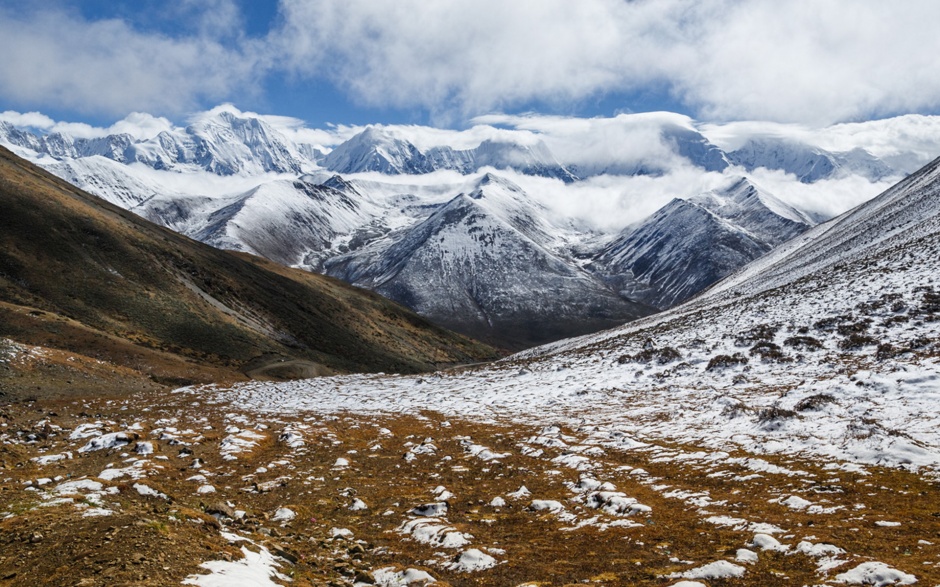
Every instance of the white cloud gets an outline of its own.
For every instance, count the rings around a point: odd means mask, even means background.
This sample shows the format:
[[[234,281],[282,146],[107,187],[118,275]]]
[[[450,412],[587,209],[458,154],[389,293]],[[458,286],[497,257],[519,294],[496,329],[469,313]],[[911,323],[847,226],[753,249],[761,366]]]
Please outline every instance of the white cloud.
[[[670,95],[705,120],[769,120],[818,124],[935,110],[940,106],[940,36],[933,31],[940,18],[940,3],[930,0],[907,0],[900,4],[873,0],[545,0],[395,0],[281,0],[272,31],[262,38],[248,38],[245,19],[234,0],[186,0],[169,4],[156,18],[178,32],[170,36],[119,20],[88,20],[57,2],[40,9],[0,9],[0,97],[9,103],[121,115],[137,110],[176,115],[219,101],[263,96],[265,76],[287,74],[303,92],[303,80],[330,81],[367,106],[425,109],[438,119],[453,122],[496,110],[512,110],[538,102],[570,110],[598,97],[651,91]]]
[[[761,168],[748,174],[757,184],[782,200],[802,210],[830,218],[838,215],[873,198],[893,185],[899,178],[887,179],[876,182],[870,182],[861,176],[849,176],[840,178],[823,180],[810,184],[801,183],[792,176],[776,170],[772,171]]]
[[[7,111],[0,114],[0,121],[8,122],[15,127],[38,130],[44,133],[63,133],[75,138],[95,138],[118,134],[127,134],[138,140],[144,140],[154,137],[164,131],[169,131],[173,129],[173,125],[168,119],[161,117],[155,117],[146,113],[133,112],[124,118],[107,127],[97,127],[85,123],[57,121],[46,115],[38,112],[21,113],[14,111]]]
[[[205,36],[173,37],[137,30],[122,20],[89,21],[73,13],[54,10],[28,10],[21,13],[0,9],[0,52],[5,56],[0,62],[0,95],[10,102],[77,110],[81,112],[119,114],[142,110],[166,113],[179,113],[194,109],[206,100],[214,101],[232,94],[236,90],[252,94],[254,62],[251,56]]]
[[[780,2],[775,0],[532,0],[463,2],[459,0],[375,2],[367,0],[281,0],[284,25],[270,37],[289,69],[302,75],[327,76],[368,105],[407,107],[422,106],[438,112],[454,109],[464,114],[475,114],[535,101],[568,103],[610,92],[623,92],[650,87],[664,88],[706,118],[825,122],[936,108],[940,102],[940,39],[932,25],[940,19],[940,4],[931,0],[909,0],[900,5],[874,0],[836,0]]]
[[[55,122],[53,119],[39,112],[34,112],[21,113],[14,111],[5,111],[0,114],[0,121],[8,123],[16,127],[46,130],[54,126]]]

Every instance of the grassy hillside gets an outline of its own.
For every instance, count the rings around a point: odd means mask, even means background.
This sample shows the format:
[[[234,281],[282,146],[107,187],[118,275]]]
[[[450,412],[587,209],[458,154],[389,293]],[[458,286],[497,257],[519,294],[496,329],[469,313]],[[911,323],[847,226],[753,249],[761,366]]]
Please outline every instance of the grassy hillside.
[[[321,276],[282,267],[256,257],[217,250],[157,226],[82,191],[0,147],[0,337],[32,345],[71,352],[131,370],[159,384],[241,379],[247,376],[285,378],[351,371],[417,372],[448,364],[485,360],[494,356],[491,348],[437,327],[411,312],[376,295]],[[27,376],[8,361],[0,363],[0,392],[23,387],[15,381]],[[59,387],[81,386],[82,377]]]

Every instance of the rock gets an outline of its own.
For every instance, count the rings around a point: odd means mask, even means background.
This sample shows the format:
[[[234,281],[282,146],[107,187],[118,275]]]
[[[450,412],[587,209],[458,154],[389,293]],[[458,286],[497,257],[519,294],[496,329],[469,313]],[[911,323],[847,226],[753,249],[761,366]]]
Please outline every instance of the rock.
[[[205,513],[212,515],[222,515],[231,518],[235,518],[235,513],[234,509],[223,502],[214,502],[205,508]]]
[[[298,556],[281,546],[276,545],[272,547],[272,552],[277,556],[283,558],[288,561],[292,564],[296,564],[299,560]]]
[[[34,532],[30,537],[29,542],[32,544],[36,544],[42,541],[44,538],[42,534],[38,532]]]

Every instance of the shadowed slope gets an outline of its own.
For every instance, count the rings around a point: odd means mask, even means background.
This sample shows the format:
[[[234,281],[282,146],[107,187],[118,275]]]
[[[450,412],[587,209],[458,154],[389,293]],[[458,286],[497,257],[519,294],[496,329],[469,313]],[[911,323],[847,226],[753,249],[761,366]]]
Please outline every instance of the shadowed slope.
[[[336,280],[281,267],[261,259],[214,249],[159,227],[84,192],[22,160],[4,149],[0,151],[0,337],[100,358],[171,381],[241,378],[246,370],[268,376],[289,377],[337,371],[422,371],[440,364],[476,361],[493,356],[490,348],[433,326],[418,316],[374,294],[347,286]],[[281,362],[294,367],[276,369]]]

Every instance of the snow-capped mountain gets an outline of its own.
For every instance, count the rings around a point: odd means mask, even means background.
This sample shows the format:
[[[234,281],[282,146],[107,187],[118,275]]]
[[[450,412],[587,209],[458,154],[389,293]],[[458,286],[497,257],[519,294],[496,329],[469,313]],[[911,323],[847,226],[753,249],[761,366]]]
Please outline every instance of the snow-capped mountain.
[[[793,174],[803,183],[811,183],[824,179],[849,175],[859,175],[873,181],[898,174],[898,170],[860,148],[845,152],[836,153],[795,141],[777,138],[756,138],[750,140],[742,146],[726,155],[729,161],[750,171],[759,168],[778,170]]]
[[[378,292],[411,308],[439,323],[464,333],[516,347],[596,330],[650,313],[653,309],[620,297],[557,251],[557,230],[544,217],[546,210],[530,200],[527,194],[509,181],[487,174],[478,182],[473,191],[457,195],[424,220],[364,249],[326,261],[326,273]]]
[[[484,167],[503,169],[511,168],[521,173],[556,178],[567,182],[576,181],[576,177],[557,161],[544,143],[532,145],[484,140],[475,148],[460,150],[447,146],[435,146],[423,153],[411,142],[387,130],[372,126],[339,145],[323,159],[322,163],[325,168],[340,174],[352,174],[372,171],[391,175],[406,174],[424,174],[439,170],[453,170],[466,175]]]
[[[235,110],[222,107],[201,115],[185,128],[162,132],[150,139],[136,140],[127,133],[87,139],[73,137],[58,132],[40,136],[19,130],[6,123],[0,122],[0,142],[30,150],[57,160],[79,159],[100,156],[124,164],[141,163],[157,170],[191,171],[198,169],[221,175],[255,175],[269,172],[282,173],[300,173],[314,166],[308,157],[280,132],[260,118],[246,116]]]
[[[152,221],[219,248],[249,252],[289,266],[309,265],[312,259],[339,243],[340,239],[378,223],[381,213],[367,200],[323,184],[312,183],[309,177],[304,176],[296,180],[280,180],[268,182],[238,195],[217,198],[197,197],[184,198],[155,196],[135,206],[130,210]]]
[[[559,159],[537,133],[478,128],[451,147],[439,132],[430,133],[407,127],[369,126],[330,149],[307,141],[312,136],[278,125],[278,120],[224,106],[194,117],[186,128],[174,127],[141,140],[123,132],[85,140],[57,132],[33,133],[0,122],[0,141],[70,182],[149,219],[214,246],[261,255],[282,263],[328,273],[387,295],[458,330],[512,346],[538,343],[617,324],[657,308],[670,308],[813,225],[818,218],[793,208],[748,181],[731,181],[724,188],[692,197],[686,192],[644,220],[628,213],[622,223],[605,217],[602,229],[571,214],[581,185],[605,186],[610,180],[590,178],[602,174],[641,175],[636,185],[672,174],[676,165],[685,175],[700,172],[710,186],[745,169],[779,168],[806,182],[855,174],[873,178],[893,173],[889,165],[859,149],[847,152],[826,151],[795,141],[756,139],[729,154],[710,141],[705,131],[676,117],[641,116],[644,135],[620,161],[615,148],[601,158],[607,163],[574,167]],[[481,167],[498,171],[481,176]],[[610,186],[611,198],[621,196]]]
[[[595,261],[599,272],[622,294],[660,308],[668,308],[684,301],[740,267],[764,254],[776,246],[810,228],[814,223],[808,216],[760,189],[744,178],[740,178],[725,188],[706,193],[687,200],[675,199],[642,222],[627,228],[598,254]]]

